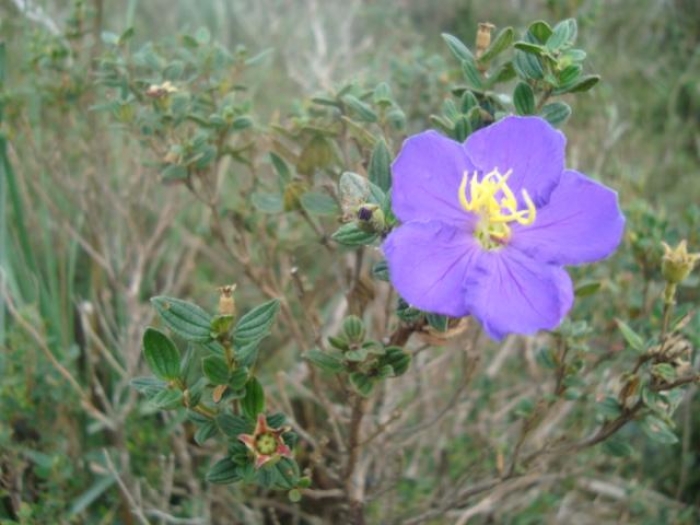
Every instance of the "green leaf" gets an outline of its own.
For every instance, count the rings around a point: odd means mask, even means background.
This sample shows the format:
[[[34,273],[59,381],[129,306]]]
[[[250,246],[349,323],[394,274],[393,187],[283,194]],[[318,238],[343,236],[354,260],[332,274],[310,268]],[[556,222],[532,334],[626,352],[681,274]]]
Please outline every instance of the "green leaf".
[[[612,396],[608,396],[596,405],[596,412],[601,415],[604,419],[611,420],[615,419],[621,415],[621,408],[620,404],[616,398]]]
[[[379,280],[387,282],[389,281],[389,276],[388,265],[386,260],[382,260],[373,265],[371,272],[373,277]]]
[[[179,80],[182,76],[184,72],[185,66],[184,62],[180,60],[174,60],[166,66],[162,73],[164,79],[174,81]]]
[[[260,340],[258,340],[239,345],[237,345],[235,349],[235,356],[238,364],[244,367],[252,367],[258,357]]]
[[[332,197],[324,193],[316,192],[307,192],[300,197],[300,201],[303,208],[309,213],[315,215],[337,215],[340,211],[337,203]]]
[[[571,64],[563,69],[559,74],[559,88],[566,86],[571,85],[578,80],[581,74],[582,70],[582,66],[578,64]]]
[[[363,348],[358,348],[358,349],[346,351],[343,356],[345,360],[349,362],[353,362],[357,363],[362,362],[367,358],[368,353],[367,349]]]
[[[234,330],[234,345],[237,347],[261,340],[270,334],[272,326],[279,308],[279,300],[273,299],[251,310],[241,317]]]
[[[405,373],[408,369],[411,359],[410,355],[403,351],[403,348],[393,346],[388,348],[387,346],[385,356],[380,360],[381,365],[388,365],[392,367],[396,376],[399,376]]]
[[[168,183],[172,183],[187,180],[189,172],[185,166],[178,164],[168,164],[165,168],[161,170],[161,177],[163,182]]]
[[[227,335],[230,331],[233,325],[235,317],[232,315],[215,315],[212,319],[210,327],[211,327],[211,336],[215,339]]]
[[[225,359],[215,355],[205,357],[202,361],[202,371],[212,385],[227,385],[229,380],[229,375],[230,369]]]
[[[373,150],[370,161],[368,171],[369,180],[380,188],[385,192],[388,192],[391,186],[391,155],[383,138],[377,141]]]
[[[298,487],[302,489],[307,488],[308,488],[312,485],[312,481],[310,477],[306,476],[305,476],[301,478],[300,478],[298,483]]]
[[[364,397],[370,395],[374,387],[374,382],[372,378],[365,374],[360,372],[354,372],[349,375],[350,382],[358,393]]]
[[[354,315],[351,315],[344,319],[342,327],[343,334],[348,341],[354,343],[359,343],[363,341],[366,333],[365,325],[361,318]]]
[[[372,244],[378,237],[376,233],[367,232],[361,229],[354,223],[348,223],[343,225],[330,237],[338,243],[347,246],[359,246]]]
[[[212,437],[217,433],[218,429],[217,425],[212,421],[208,421],[200,426],[195,433],[194,438],[195,442],[199,445],[204,444],[208,439]]]
[[[251,202],[255,208],[264,213],[273,214],[277,214],[283,212],[284,208],[282,196],[278,194],[256,192],[251,195]]]
[[[659,418],[653,415],[648,415],[640,422],[640,426],[647,436],[654,441],[663,444],[673,444],[678,442],[678,439],[668,424]]]
[[[404,130],[406,123],[406,116],[404,112],[398,107],[394,107],[389,110],[386,115],[387,119],[392,126],[395,130],[400,131]]]
[[[299,469],[295,461],[294,461],[289,458],[283,457],[273,466],[277,471],[277,483],[282,489],[287,490],[291,489],[297,485],[298,479],[300,474]]]
[[[465,77],[467,81],[474,89],[478,90],[482,90],[484,85],[483,80],[482,74],[478,69],[476,63],[473,58],[462,61],[462,67]]]
[[[571,109],[569,105],[563,102],[554,102],[545,105],[540,112],[540,116],[547,120],[551,124],[556,127],[565,122],[571,114]]]
[[[502,52],[506,50],[513,42],[515,33],[512,27],[507,27],[502,29],[484,52],[478,59],[479,63],[486,64]]]
[[[211,35],[209,31],[206,27],[200,27],[196,32],[194,36],[196,40],[200,45],[204,45],[208,44],[211,40]]]
[[[247,129],[253,126],[253,120],[248,116],[239,116],[234,119],[232,123],[232,129],[240,131],[241,130]]]
[[[447,331],[448,325],[449,317],[442,315],[438,314],[428,313],[426,316],[427,321],[431,327],[440,332],[444,332]]]
[[[441,36],[454,56],[461,61],[472,60],[473,62],[474,57],[470,50],[456,37],[446,33],[443,33]]]
[[[238,467],[230,458],[227,457],[220,460],[210,468],[206,476],[207,481],[218,484],[230,484],[241,480]]]
[[[318,95],[311,98],[311,101],[316,104],[323,106],[327,106],[339,108],[341,107],[341,105],[336,98],[333,98],[322,95]]]
[[[552,370],[556,368],[557,364],[554,358],[553,352],[551,348],[547,347],[544,347],[538,350],[535,356],[537,364],[542,367],[546,369]]]
[[[534,94],[531,87],[526,82],[519,82],[516,86],[514,92],[513,101],[517,114],[522,115],[534,115],[536,107]]]
[[[384,82],[378,84],[373,93],[373,101],[376,105],[381,106],[389,106],[393,104],[392,96],[390,88],[388,84]]]
[[[300,490],[295,488],[295,489],[290,490],[288,493],[288,497],[289,501],[293,503],[297,503],[301,501],[302,497],[302,494]]]
[[[121,35],[119,37],[119,44],[122,45],[129,41],[135,34],[135,29],[132,27],[128,27],[127,29],[123,31]]]
[[[586,52],[581,49],[570,48],[563,52],[559,55],[559,63],[573,63],[580,62],[584,61],[587,55]]]
[[[339,337],[329,336],[327,341],[335,348],[342,351],[346,351],[349,350],[349,344],[347,340],[343,337]]]
[[[552,28],[546,22],[542,21],[535,21],[529,26],[528,31],[531,36],[536,40],[543,44],[549,39],[552,33]]]
[[[249,376],[249,370],[244,366],[235,370],[230,374],[228,382],[229,387],[234,391],[243,389],[248,380]]]
[[[341,198],[344,202],[364,203],[368,203],[376,204],[381,207],[385,204],[386,194],[381,188],[366,178],[358,174],[351,172],[344,172],[341,177],[339,183],[339,191]]]
[[[146,330],[143,336],[143,347],[145,357],[150,369],[156,377],[166,380],[171,380],[179,377],[180,369],[180,353],[174,344],[167,335],[149,326]]]
[[[190,341],[203,343],[211,340],[210,327],[212,317],[205,311],[197,305],[179,299],[163,296],[158,296],[151,299],[153,305],[167,327],[186,340]]]
[[[541,80],[544,76],[544,71],[538,57],[520,50],[516,50],[513,62],[513,66],[518,76],[526,80]]]
[[[489,88],[499,83],[509,82],[511,80],[516,77],[516,72],[512,61],[510,61],[505,63],[498,67],[494,73],[487,79],[486,86]]]
[[[258,414],[263,413],[265,409],[265,396],[263,387],[255,377],[251,377],[245,387],[245,396],[241,401],[241,407],[246,416],[251,419],[256,419]]]
[[[588,281],[580,284],[576,286],[575,291],[575,296],[580,298],[583,297],[590,296],[598,292],[602,285],[601,281]]]
[[[168,389],[160,392],[150,399],[151,403],[158,408],[165,409],[174,409],[182,406],[183,392],[178,389]]]
[[[115,46],[119,44],[119,35],[116,34],[111,32],[105,31],[104,30],[101,34],[101,38],[102,42],[109,45],[113,45]]]
[[[659,363],[651,366],[651,371],[652,375],[659,378],[668,383],[669,383],[675,380],[677,375],[676,370],[674,366],[668,363]]]
[[[231,438],[236,438],[240,435],[250,433],[253,431],[251,424],[242,417],[235,415],[224,413],[217,416],[216,423],[221,431],[227,436]]]
[[[303,357],[321,369],[333,373],[338,373],[344,371],[344,364],[340,358],[328,352],[324,352],[318,349],[313,349],[305,353]]]
[[[594,87],[600,80],[600,75],[587,75],[578,79],[577,81],[570,85],[562,85],[552,93],[556,95],[567,93],[578,93],[587,91]]]
[[[276,428],[281,428],[285,424],[287,420],[286,416],[282,413],[275,413],[267,416],[267,422],[269,427]]]
[[[626,323],[619,319],[615,319],[618,327],[624,338],[631,348],[640,353],[644,352],[645,346],[643,338],[639,335]]]
[[[539,57],[547,54],[547,49],[543,46],[529,42],[522,41],[515,43],[514,48],[528,54],[534,55],[535,57]]]
[[[366,122],[375,122],[378,120],[377,115],[368,104],[364,103],[356,97],[348,94],[343,97],[342,100],[346,105],[355,115],[360,120]]]
[[[271,162],[280,179],[284,183],[288,183],[291,179],[291,175],[290,170],[288,166],[284,160],[278,155],[270,151],[269,155]]]
[[[138,377],[134,378],[130,381],[130,385],[140,393],[149,397],[153,397],[160,392],[168,388],[167,383],[161,380],[151,376],[146,377]]]
[[[569,47],[575,41],[577,34],[577,24],[575,19],[571,18],[557,23],[546,43],[547,48],[553,51],[557,51],[563,48]]]
[[[615,437],[612,437],[602,443],[602,447],[605,452],[615,457],[628,457],[632,454],[633,450],[632,446],[625,442]]]

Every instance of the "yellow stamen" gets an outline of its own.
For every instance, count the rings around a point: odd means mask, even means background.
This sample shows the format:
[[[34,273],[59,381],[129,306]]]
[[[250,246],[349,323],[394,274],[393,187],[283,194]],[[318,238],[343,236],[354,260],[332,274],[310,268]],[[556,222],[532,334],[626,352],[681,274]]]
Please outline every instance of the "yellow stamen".
[[[518,202],[507,182],[513,170],[508,170],[505,174],[501,174],[498,170],[494,169],[479,180],[475,172],[470,179],[469,174],[465,172],[459,188],[458,196],[460,204],[465,210],[479,215],[479,223],[475,232],[477,237],[486,248],[496,248],[508,240],[510,236],[510,223],[514,222],[526,226],[534,224],[536,213],[536,208],[527,191],[523,189],[522,196],[525,205],[525,209],[518,209]],[[469,186],[469,197],[467,193],[467,186]]]

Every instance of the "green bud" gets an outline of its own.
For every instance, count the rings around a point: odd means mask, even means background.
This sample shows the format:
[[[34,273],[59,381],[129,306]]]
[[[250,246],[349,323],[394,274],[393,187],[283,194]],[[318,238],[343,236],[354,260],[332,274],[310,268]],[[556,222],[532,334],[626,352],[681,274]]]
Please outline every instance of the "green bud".
[[[384,231],[386,227],[385,215],[378,205],[374,204],[366,203],[359,206],[356,213],[357,220],[356,222],[358,227],[362,230],[368,233],[380,233]]]
[[[363,321],[358,316],[351,315],[344,320],[343,325],[343,331],[345,336],[350,343],[360,343],[365,339],[366,331]]]
[[[700,253],[688,253],[686,240],[682,240],[677,247],[672,249],[669,245],[663,242],[664,254],[662,258],[662,275],[667,282],[673,284],[678,284],[685,280],[692,271],[696,263],[700,257]]]

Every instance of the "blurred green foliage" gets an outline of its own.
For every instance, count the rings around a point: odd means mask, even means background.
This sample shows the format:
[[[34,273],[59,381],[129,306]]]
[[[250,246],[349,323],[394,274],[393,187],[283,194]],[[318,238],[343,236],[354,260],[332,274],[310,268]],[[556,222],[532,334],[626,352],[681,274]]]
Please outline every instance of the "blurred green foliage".
[[[333,216],[355,212],[359,202],[337,201],[330,185],[341,166],[354,166],[382,189],[383,166],[406,135],[435,125],[459,139],[472,107],[500,110],[485,88],[474,102],[461,87],[465,73],[440,36],[444,32],[472,45],[480,21],[515,27],[520,35],[532,20],[577,19],[579,44],[591,61],[580,74],[603,77],[596,89],[575,99],[576,126],[565,126],[574,165],[619,188],[629,224],[625,246],[608,264],[573,271],[577,283],[598,282],[590,296],[581,285],[576,309],[559,334],[572,351],[559,388],[566,398],[592,401],[570,415],[568,431],[584,434],[591,419],[604,420],[620,407],[587,384],[577,382],[577,373],[599,360],[625,364],[637,358],[613,320],[620,317],[646,343],[662,324],[660,260],[662,239],[672,244],[685,238],[696,251],[700,245],[700,152],[700,5],[692,0],[649,1],[644,9],[631,0],[556,0],[523,2],[443,1],[286,2],[282,0],[110,2],[77,0],[22,14],[11,1],[0,4],[0,100],[2,119],[0,150],[0,260],[3,307],[0,313],[0,522],[5,523],[133,523],[166,519],[157,512],[134,517],[134,496],[122,487],[144,487],[140,498],[178,517],[207,516],[213,521],[245,518],[236,504],[255,494],[246,488],[221,492],[204,481],[213,447],[197,453],[194,426],[181,415],[162,414],[129,387],[133,377],[144,374],[140,335],[155,317],[146,299],[163,291],[215,303],[213,288],[243,272],[240,262],[200,241],[201,232],[217,231],[215,216],[236,224],[251,236],[280,239],[274,252],[292,252],[289,264],[304,268],[306,282],[287,284],[327,300],[324,315],[331,313],[332,290],[341,277],[327,274],[326,240],[337,227]],[[529,486],[494,512],[500,523],[539,523],[562,512],[581,523],[696,523],[700,501],[698,396],[680,405],[676,417],[681,443],[667,448],[645,438],[643,424],[625,427],[619,441],[597,446],[579,459],[580,469],[542,490]],[[492,441],[459,430],[485,412],[500,412],[508,399],[502,394],[522,373],[523,359],[510,359],[496,377],[480,376],[468,389],[475,399],[440,444],[419,442],[397,468],[392,498],[370,504],[369,519],[387,520],[386,501],[393,501],[394,520],[411,517],[436,495],[498,470],[506,444],[491,427]],[[281,351],[288,336],[273,332],[258,365],[266,372],[294,362]],[[348,325],[337,339],[338,359],[324,366],[353,368],[356,352],[383,345],[347,347]],[[527,362],[535,376],[557,369],[555,348],[543,347]],[[504,415],[513,424],[538,415],[537,400],[526,397]],[[180,187],[195,187],[206,204],[215,186],[227,197],[210,211],[194,205]],[[679,317],[698,302],[697,277],[679,291]],[[700,319],[692,315],[682,333],[690,346],[700,346]],[[528,89],[512,84],[520,114],[534,111]],[[240,290],[240,303],[259,304],[264,294],[252,286]],[[461,369],[445,378],[440,400],[459,384]],[[363,368],[351,380],[358,391],[373,389]],[[567,83],[554,58],[541,57],[560,85]],[[169,81],[193,88],[160,95],[157,89]],[[253,247],[249,258],[262,265],[275,256]],[[353,227],[347,238],[377,235],[376,221],[368,231]],[[302,417],[313,419],[313,405],[299,404]],[[349,151],[336,147],[341,134],[351,138]],[[393,373],[401,375],[406,356],[398,354]],[[174,464],[188,464],[190,477],[176,474]],[[269,121],[269,145],[256,138]],[[310,515],[325,515],[312,502],[302,509]],[[431,329],[444,332],[441,319],[428,319]],[[519,52],[537,56],[541,49],[522,45]],[[391,221],[385,201],[372,203]],[[423,314],[408,309],[401,314],[414,321]],[[304,303],[292,304],[289,311],[302,316]],[[355,283],[358,303],[369,292]],[[455,521],[436,514],[433,523]],[[173,449],[171,440],[191,449]],[[214,186],[198,185],[209,176]],[[487,513],[473,523],[489,522]]]

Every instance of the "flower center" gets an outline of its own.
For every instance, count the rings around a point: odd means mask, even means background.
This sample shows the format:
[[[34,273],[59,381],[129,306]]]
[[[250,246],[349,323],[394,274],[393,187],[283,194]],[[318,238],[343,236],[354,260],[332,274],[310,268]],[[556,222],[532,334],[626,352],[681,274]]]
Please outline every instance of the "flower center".
[[[275,453],[277,449],[277,440],[274,434],[270,433],[265,433],[256,437],[255,447],[258,452],[263,455],[271,455]]]
[[[459,188],[459,202],[466,211],[475,213],[480,217],[474,234],[485,249],[496,249],[508,242],[511,232],[509,223],[516,222],[522,225],[530,225],[535,221],[536,208],[526,190],[522,189],[522,194],[525,204],[525,208],[519,210],[517,201],[507,182],[513,170],[508,170],[505,174],[501,174],[498,170],[494,169],[479,180],[475,171],[469,181],[469,174],[465,172]],[[469,191],[467,196],[467,186]]]

